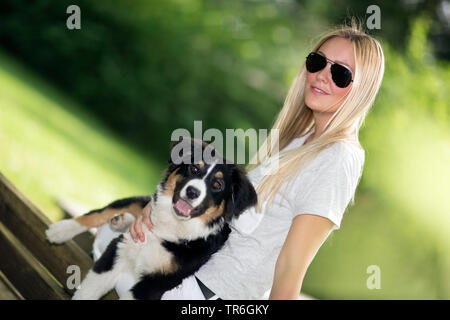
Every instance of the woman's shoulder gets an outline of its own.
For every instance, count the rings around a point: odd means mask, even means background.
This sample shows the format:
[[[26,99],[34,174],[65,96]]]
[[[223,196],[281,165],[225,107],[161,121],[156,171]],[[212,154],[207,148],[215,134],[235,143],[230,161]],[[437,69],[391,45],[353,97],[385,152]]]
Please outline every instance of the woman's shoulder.
[[[362,147],[359,142],[355,141],[338,141],[332,145],[337,152],[342,155],[355,155],[359,156],[364,157],[365,153],[365,151]]]
[[[365,160],[365,151],[358,142],[343,141],[339,141],[332,144],[323,150],[319,154],[315,160],[319,164],[329,163],[331,165],[335,165],[339,166],[347,164],[351,164],[353,166],[362,166]]]

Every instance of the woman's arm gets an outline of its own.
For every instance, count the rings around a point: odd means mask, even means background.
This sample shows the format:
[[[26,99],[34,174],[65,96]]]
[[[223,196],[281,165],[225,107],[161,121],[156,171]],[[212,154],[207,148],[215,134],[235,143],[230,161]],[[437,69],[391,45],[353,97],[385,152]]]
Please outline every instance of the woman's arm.
[[[274,280],[270,296],[270,299],[298,299],[301,289],[304,276],[312,260],[333,226],[333,222],[326,218],[317,215],[305,214],[301,214],[294,218],[284,244],[278,257],[275,268]]]

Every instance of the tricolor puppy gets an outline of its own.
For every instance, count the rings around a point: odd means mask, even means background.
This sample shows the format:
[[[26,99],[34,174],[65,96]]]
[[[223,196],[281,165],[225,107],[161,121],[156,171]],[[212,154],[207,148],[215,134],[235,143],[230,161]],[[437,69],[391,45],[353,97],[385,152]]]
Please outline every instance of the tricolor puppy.
[[[64,220],[52,225],[46,232],[49,241],[59,243],[65,241],[89,228],[101,226],[108,223],[119,224],[124,231],[134,219],[126,220],[124,214],[129,213],[137,216],[151,200],[151,220],[153,227],[151,233],[144,224],[145,242],[134,243],[128,233],[122,233],[111,241],[81,284],[81,288],[75,292],[73,299],[98,299],[116,286],[123,277],[131,280],[121,299],[160,299],[163,293],[179,285],[183,279],[195,273],[211,256],[223,246],[230,233],[229,221],[257,202],[257,195],[244,170],[235,164],[229,164],[209,145],[203,142],[184,138],[173,146],[168,168],[154,195],[150,197],[136,197],[119,200],[101,209],[92,211],[76,219]],[[195,150],[208,151],[210,156],[196,162]]]

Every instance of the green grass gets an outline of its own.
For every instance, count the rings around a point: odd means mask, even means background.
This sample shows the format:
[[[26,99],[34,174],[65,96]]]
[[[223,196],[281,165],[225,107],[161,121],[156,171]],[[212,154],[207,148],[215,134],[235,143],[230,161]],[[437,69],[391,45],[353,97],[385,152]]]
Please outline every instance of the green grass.
[[[0,171],[13,183],[53,221],[59,220],[63,214],[54,201],[59,198],[70,198],[93,208],[101,206],[121,197],[143,194],[150,194],[154,189],[161,176],[162,165],[149,158],[144,157],[128,146],[78,106],[41,80],[27,72],[9,58],[2,54],[0,58],[0,144],[1,148],[0,159]]]

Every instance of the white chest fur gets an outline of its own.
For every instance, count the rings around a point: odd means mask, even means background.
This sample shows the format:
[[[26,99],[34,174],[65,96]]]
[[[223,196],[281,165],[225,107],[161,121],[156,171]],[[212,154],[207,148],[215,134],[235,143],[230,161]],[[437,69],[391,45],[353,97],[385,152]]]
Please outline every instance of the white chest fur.
[[[143,229],[145,236],[145,241],[134,243],[129,234],[130,233],[124,234],[125,241],[120,244],[118,250],[118,256],[121,262],[125,264],[126,269],[134,274],[137,278],[146,273],[152,273],[156,271],[160,271],[170,265],[173,258],[173,256],[162,244],[160,239],[154,233],[150,232],[144,225]]]
[[[148,230],[144,224],[143,229],[145,236],[145,242],[139,242],[135,243],[131,238],[129,233],[123,234],[124,240],[118,246],[116,261],[116,266],[119,270],[115,287],[116,291],[121,299],[132,299],[129,291],[143,274],[147,274],[156,271],[164,271],[166,266],[171,264],[172,258],[172,254],[165,249],[161,244],[161,240]],[[100,227],[94,245],[94,259],[97,260],[111,241],[119,235],[118,233],[113,231],[108,224]]]

